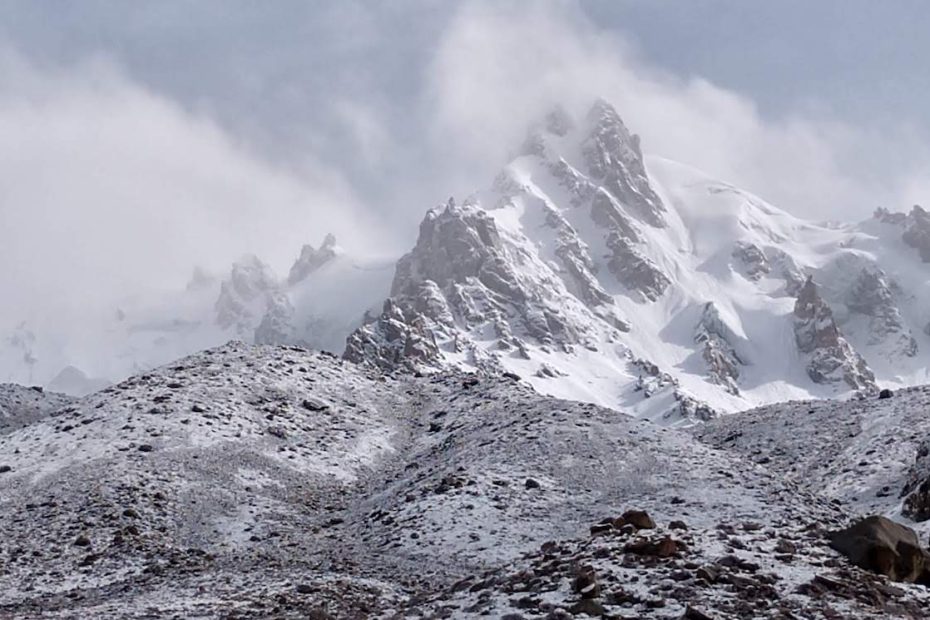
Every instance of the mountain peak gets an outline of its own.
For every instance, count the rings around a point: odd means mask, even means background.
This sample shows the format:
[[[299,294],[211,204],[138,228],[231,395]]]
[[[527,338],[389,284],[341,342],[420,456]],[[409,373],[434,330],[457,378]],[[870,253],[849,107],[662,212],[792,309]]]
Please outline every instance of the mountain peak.
[[[309,244],[304,245],[299,256],[290,269],[287,280],[288,285],[294,285],[302,281],[309,275],[334,258],[338,253],[339,249],[336,243],[336,237],[328,232],[318,250]]]

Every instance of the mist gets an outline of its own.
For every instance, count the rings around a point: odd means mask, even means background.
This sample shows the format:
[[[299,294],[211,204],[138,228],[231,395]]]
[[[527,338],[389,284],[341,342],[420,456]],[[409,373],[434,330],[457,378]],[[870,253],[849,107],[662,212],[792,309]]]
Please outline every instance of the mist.
[[[38,335],[65,350],[97,316],[112,314],[122,300],[183,288],[196,266],[221,277],[239,255],[253,252],[283,274],[304,243],[316,244],[331,231],[348,253],[397,256],[414,241],[421,214],[450,195],[461,197],[486,185],[520,145],[529,125],[557,104],[580,110],[598,96],[612,101],[649,154],[686,162],[803,217],[849,221],[866,217],[878,204],[901,209],[926,196],[930,157],[906,122],[867,127],[810,107],[764,115],[750,94],[728,90],[702,75],[674,73],[655,64],[618,31],[595,24],[580,3],[408,2],[391,9],[360,3],[298,10],[289,20],[287,4],[248,35],[261,54],[245,54],[234,39],[245,20],[218,23],[219,33],[182,50],[192,62],[163,48],[133,49],[116,35],[111,45],[78,41],[73,48],[45,55],[7,33],[0,59],[0,273],[0,336],[26,321]],[[306,35],[277,36],[291,20],[306,24]],[[167,54],[173,72],[146,68],[146,52],[153,55],[152,67],[164,67]],[[150,36],[172,40],[163,20]],[[311,37],[323,26],[341,36]],[[123,38],[146,27],[137,20]],[[191,19],[210,19],[209,10],[200,10]]]

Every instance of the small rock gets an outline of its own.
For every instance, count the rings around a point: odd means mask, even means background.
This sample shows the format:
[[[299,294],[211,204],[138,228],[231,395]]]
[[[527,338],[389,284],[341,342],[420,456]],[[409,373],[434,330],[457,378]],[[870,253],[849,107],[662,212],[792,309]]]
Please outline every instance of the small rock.
[[[595,617],[603,617],[606,611],[601,603],[590,598],[584,598],[572,606],[569,610],[572,614],[578,615],[582,614]]]
[[[541,487],[540,483],[533,479],[527,478],[524,485],[526,489],[537,489]]]
[[[330,408],[329,404],[319,399],[315,398],[309,398],[303,400],[301,404],[304,409],[315,412],[319,412],[327,410]]]
[[[784,539],[780,539],[775,545],[774,550],[776,553],[785,554],[793,554],[797,553],[797,548],[795,544],[788,540]]]
[[[593,568],[585,567],[580,569],[573,583],[573,591],[585,599],[597,598],[600,594],[600,589],[596,578],[596,574]]]
[[[624,523],[632,525],[638,529],[654,529],[657,525],[647,512],[639,510],[631,510],[624,513],[621,518],[622,518]]]
[[[90,554],[86,556],[79,562],[79,566],[87,566],[91,565],[97,561],[100,556],[96,554]]]
[[[688,605],[683,615],[682,616],[682,620],[714,620],[712,617],[701,611],[695,608]]]
[[[720,575],[719,569],[711,565],[705,565],[697,569],[696,574],[697,577],[709,583],[715,583]]]

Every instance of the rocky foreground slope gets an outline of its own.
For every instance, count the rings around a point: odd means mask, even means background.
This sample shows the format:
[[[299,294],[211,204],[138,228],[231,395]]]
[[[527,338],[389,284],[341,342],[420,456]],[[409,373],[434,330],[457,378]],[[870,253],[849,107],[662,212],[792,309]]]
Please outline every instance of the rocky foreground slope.
[[[703,444],[686,432],[661,428],[610,409],[539,395],[515,375],[448,372],[426,376],[394,376],[303,349],[233,344],[197,354],[74,402],[54,403],[54,410],[0,435],[0,618],[436,618],[441,617],[572,618],[920,618],[930,598],[923,586],[895,584],[854,567],[828,546],[824,532],[844,525],[852,515],[842,498],[831,498],[754,456]]]

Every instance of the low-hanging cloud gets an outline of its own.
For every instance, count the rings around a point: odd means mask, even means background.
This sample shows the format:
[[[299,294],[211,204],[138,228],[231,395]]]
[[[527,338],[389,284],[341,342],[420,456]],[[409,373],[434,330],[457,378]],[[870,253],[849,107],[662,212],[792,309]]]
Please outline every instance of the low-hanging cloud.
[[[751,98],[719,87],[699,76],[676,76],[652,66],[614,33],[603,31],[590,22],[575,3],[519,4],[476,2],[463,6],[447,30],[431,67],[428,95],[435,108],[433,137],[465,159],[458,168],[488,173],[486,163],[502,161],[519,140],[527,122],[539,117],[556,104],[575,109],[601,96],[611,101],[634,132],[641,134],[645,151],[695,165],[712,175],[741,186],[790,211],[810,217],[850,220],[866,216],[878,203],[903,208],[926,193],[930,158],[906,127],[854,127],[826,116],[799,111],[776,118],[763,118]]]
[[[139,86],[104,60],[90,60],[64,70],[42,70],[7,52],[0,61],[0,188],[0,290],[15,293],[5,298],[0,318],[10,322],[111,307],[119,297],[166,287],[182,287],[196,265],[219,271],[244,252],[259,252],[279,268],[295,257],[303,242],[318,242],[327,231],[341,235],[345,244],[372,247],[364,235],[364,214],[338,173],[317,162],[281,169],[256,158],[207,118],[191,114],[177,104]]]

